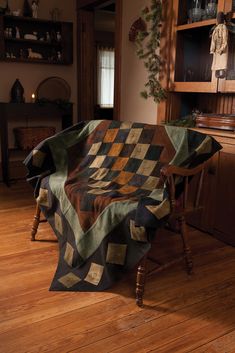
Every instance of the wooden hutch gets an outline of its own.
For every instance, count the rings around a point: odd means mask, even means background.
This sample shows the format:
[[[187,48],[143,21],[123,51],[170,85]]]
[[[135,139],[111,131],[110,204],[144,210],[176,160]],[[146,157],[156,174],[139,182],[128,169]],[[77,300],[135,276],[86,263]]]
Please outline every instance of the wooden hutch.
[[[210,31],[216,23],[216,19],[212,18],[190,23],[188,19],[188,7],[191,1],[183,0],[165,0],[163,4],[163,17],[164,21],[162,31],[161,54],[165,62],[165,66],[161,80],[168,93],[167,100],[158,105],[158,123],[178,119],[186,116],[196,109],[205,114],[218,114],[225,118],[229,115],[235,115],[235,34],[229,33],[229,48],[228,67],[225,79],[217,78],[211,73],[212,56],[210,52]],[[235,132],[231,130],[206,128],[199,128],[199,131],[212,135],[224,147],[212,160],[208,166],[207,176],[205,179],[203,196],[201,201],[204,207],[204,211],[191,221],[193,225],[212,234],[222,240],[234,246],[235,244]],[[235,25],[235,7],[232,0],[217,0],[217,10],[226,13],[232,11],[232,21]],[[204,3],[202,0],[202,8]]]

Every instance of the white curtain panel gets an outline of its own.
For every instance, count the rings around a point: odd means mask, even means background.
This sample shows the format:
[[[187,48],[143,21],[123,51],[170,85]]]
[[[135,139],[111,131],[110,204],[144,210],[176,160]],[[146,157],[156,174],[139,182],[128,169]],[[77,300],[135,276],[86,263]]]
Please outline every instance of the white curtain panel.
[[[98,104],[102,107],[113,107],[114,99],[114,66],[115,60],[114,49],[112,48],[98,48]]]

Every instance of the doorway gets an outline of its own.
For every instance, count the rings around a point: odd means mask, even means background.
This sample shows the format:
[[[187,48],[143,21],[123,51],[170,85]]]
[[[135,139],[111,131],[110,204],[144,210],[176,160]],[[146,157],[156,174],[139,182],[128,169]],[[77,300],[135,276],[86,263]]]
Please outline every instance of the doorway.
[[[105,119],[119,119],[120,105],[120,85],[121,63],[121,4],[122,0],[82,0],[78,6],[78,19],[77,23],[78,41],[78,120]]]

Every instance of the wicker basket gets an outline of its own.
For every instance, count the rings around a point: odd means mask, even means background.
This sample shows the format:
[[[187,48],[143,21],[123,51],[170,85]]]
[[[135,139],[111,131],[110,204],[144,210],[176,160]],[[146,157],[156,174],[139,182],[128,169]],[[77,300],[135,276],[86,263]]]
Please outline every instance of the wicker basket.
[[[55,127],[18,127],[14,129],[15,136],[17,147],[23,150],[30,150],[32,149],[45,139],[55,134]]]

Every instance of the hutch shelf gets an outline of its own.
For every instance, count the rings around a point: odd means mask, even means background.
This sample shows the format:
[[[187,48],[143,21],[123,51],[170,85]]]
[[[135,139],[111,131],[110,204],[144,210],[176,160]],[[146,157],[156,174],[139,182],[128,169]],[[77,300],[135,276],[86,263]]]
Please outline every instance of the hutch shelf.
[[[0,15],[0,60],[10,62],[39,63],[46,64],[69,65],[73,63],[73,24],[69,22],[60,22],[24,17],[16,16]]]
[[[210,34],[216,23],[216,17],[193,22],[188,19],[190,0],[165,0],[163,4],[163,18],[166,19],[163,23],[162,31],[161,52],[165,64],[163,69],[162,84],[167,91],[167,99],[158,105],[158,124],[190,116],[193,110],[198,110],[204,115],[211,115],[224,117],[228,116],[233,117],[235,112],[235,35],[229,31],[228,48],[228,66],[225,78],[216,78],[211,70],[212,58],[210,51]],[[213,158],[208,166],[203,195],[201,202],[204,208],[202,213],[190,220],[191,224],[209,233],[230,244],[235,246],[235,220],[233,214],[235,207],[235,132],[218,129],[199,128],[199,131],[212,135],[224,148]],[[217,12],[232,13],[232,21],[235,25],[235,8],[232,0],[217,0]],[[205,1],[202,1],[202,8],[205,8]],[[220,123],[221,127],[226,124]]]

